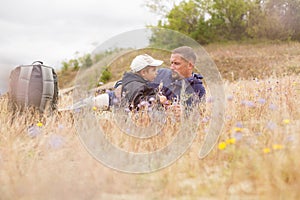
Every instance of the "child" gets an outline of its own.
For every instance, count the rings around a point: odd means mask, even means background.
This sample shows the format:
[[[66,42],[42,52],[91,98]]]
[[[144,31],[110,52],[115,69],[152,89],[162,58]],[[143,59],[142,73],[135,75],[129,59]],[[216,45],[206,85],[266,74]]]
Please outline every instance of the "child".
[[[144,101],[146,104],[150,103],[150,104],[154,101],[158,101],[163,104],[168,100],[164,95],[159,95],[159,88],[155,87],[149,83],[155,79],[157,73],[156,71],[158,66],[162,65],[163,61],[157,60],[146,54],[142,55],[139,55],[134,58],[130,66],[132,72],[127,72],[123,75],[122,82],[122,90],[121,94],[126,103],[129,103],[130,109],[138,109]]]

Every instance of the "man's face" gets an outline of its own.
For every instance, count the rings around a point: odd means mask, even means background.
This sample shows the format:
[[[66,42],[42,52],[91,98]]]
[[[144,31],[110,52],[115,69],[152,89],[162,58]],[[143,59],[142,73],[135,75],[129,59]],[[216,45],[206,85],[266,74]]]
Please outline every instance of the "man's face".
[[[172,78],[177,79],[190,77],[191,75],[190,67],[190,63],[184,59],[178,54],[171,54],[170,62],[171,64],[170,68],[172,71]]]

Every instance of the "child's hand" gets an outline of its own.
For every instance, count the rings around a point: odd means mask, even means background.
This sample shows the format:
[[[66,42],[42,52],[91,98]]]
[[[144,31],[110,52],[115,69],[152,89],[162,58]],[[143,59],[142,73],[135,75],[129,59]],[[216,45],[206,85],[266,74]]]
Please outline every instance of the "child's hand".
[[[159,99],[161,104],[165,104],[167,101],[167,100],[166,96],[162,95],[159,95]]]

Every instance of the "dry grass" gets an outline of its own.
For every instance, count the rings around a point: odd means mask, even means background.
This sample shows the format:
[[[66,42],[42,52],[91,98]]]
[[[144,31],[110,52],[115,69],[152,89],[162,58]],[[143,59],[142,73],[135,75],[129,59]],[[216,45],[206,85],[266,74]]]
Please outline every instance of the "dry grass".
[[[35,130],[36,136],[29,136],[28,127],[32,124],[36,124],[40,119],[24,115],[11,122],[11,116],[6,107],[7,99],[1,98],[0,173],[1,199],[202,199],[296,199],[300,194],[298,188],[300,183],[299,160],[299,150],[300,110],[298,104],[300,96],[300,77],[289,76],[281,78],[273,78],[257,81],[242,81],[230,83],[225,83],[227,98],[226,116],[224,120],[224,127],[218,144],[208,156],[202,160],[198,159],[198,153],[202,143],[205,132],[211,120],[208,111],[201,119],[201,125],[198,130],[197,137],[189,151],[173,165],[151,174],[136,175],[123,173],[107,168],[93,158],[85,149],[78,137],[70,114],[64,113],[43,119],[43,125]],[[123,139],[123,146],[131,147],[131,151],[153,150],[153,144],[148,141],[149,145],[129,139]],[[111,122],[107,121],[102,123],[109,131],[112,125],[106,124]],[[157,139],[154,144],[160,144]],[[112,140],[116,138],[111,136]]]
[[[280,42],[262,43],[251,44],[247,43],[243,44],[238,43],[218,44],[212,44],[205,47],[205,48],[216,64],[223,78],[230,81],[237,80],[247,80],[255,78],[264,79],[274,75],[278,76],[295,74],[300,74],[300,42],[294,42],[286,43]]]

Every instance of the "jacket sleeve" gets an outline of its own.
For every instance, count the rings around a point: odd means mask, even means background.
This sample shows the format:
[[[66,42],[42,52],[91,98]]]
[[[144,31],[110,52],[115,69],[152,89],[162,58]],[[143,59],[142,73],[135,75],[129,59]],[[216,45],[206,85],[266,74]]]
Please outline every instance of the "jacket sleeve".
[[[201,101],[205,101],[206,90],[205,89],[203,85],[204,84],[200,84],[199,89],[199,93],[198,94]]]
[[[194,78],[193,84],[191,84],[192,87],[199,97],[200,101],[204,101],[205,99],[206,90],[205,89],[201,80],[197,78],[196,79]]]

